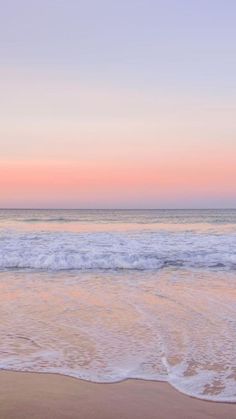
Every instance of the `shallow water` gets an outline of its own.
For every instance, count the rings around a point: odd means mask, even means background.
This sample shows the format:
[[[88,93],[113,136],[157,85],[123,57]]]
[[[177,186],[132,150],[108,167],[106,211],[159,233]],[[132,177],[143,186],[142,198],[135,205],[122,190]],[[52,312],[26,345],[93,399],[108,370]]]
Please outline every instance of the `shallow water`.
[[[236,401],[236,219],[236,211],[50,211],[22,211],[0,211],[0,290],[2,299],[0,309],[0,367],[13,370],[56,372],[98,382],[113,382],[129,378],[138,378],[167,381],[180,391],[201,398],[220,401]]]

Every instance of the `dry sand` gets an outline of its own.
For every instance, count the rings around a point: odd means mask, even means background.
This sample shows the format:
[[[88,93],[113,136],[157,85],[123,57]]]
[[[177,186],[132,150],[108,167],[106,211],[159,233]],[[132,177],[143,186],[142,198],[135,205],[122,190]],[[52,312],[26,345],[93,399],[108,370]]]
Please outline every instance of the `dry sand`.
[[[226,404],[202,401],[184,395],[178,392],[165,383],[136,380],[128,380],[122,383],[110,384],[96,384],[54,374],[41,374],[9,372],[1,371],[0,376],[0,419],[37,419],[73,419],[77,418],[84,419],[152,419],[161,418],[192,419],[218,418],[231,419],[236,418],[236,404]]]

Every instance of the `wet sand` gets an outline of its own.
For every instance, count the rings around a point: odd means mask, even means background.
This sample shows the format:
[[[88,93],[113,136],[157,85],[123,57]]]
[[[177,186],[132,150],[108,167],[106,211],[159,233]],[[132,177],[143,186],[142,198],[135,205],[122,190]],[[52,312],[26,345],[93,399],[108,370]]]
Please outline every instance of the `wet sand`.
[[[200,400],[186,396],[173,389],[170,385],[163,383],[138,380],[128,380],[120,383],[110,384],[97,384],[54,374],[46,374],[24,373],[0,371],[0,419],[7,419],[115,419],[162,419],[166,418],[185,419],[203,419],[212,418],[216,419],[223,418],[232,419],[236,417],[236,404],[215,403]]]

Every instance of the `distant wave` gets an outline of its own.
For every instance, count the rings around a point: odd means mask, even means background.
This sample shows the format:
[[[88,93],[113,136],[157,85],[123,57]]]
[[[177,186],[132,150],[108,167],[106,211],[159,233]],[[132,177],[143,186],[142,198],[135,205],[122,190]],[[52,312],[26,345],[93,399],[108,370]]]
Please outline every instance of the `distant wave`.
[[[72,218],[60,217],[54,218],[50,217],[48,218],[44,218],[38,217],[40,218],[31,218],[19,219],[18,221],[30,223],[39,222],[39,223],[50,222],[66,222],[64,223],[70,222],[74,222],[81,221],[77,218],[71,219]]]
[[[132,270],[158,270],[168,266],[181,267],[228,269],[231,270],[236,269],[236,234],[203,234],[191,232],[179,233],[164,232],[120,233],[61,233],[57,232],[49,233],[21,233],[14,231],[0,234],[0,269],[25,269],[48,270],[119,270],[123,269]]]

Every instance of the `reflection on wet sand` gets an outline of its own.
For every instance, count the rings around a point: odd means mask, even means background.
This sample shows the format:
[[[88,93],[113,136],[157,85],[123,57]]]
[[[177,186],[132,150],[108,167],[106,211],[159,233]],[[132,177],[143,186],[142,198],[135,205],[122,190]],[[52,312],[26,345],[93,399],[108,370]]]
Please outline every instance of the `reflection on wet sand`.
[[[180,391],[202,398],[214,400],[236,400],[236,379],[235,372],[236,358],[235,341],[236,337],[235,274],[231,272],[213,272],[166,269],[158,272],[141,273],[136,272],[116,273],[90,273],[62,272],[58,273],[16,272],[1,272],[0,277],[0,290],[2,297],[0,312],[1,321],[0,338],[1,367],[16,370],[57,372],[99,382],[110,382],[122,380],[128,377],[168,381]]]

